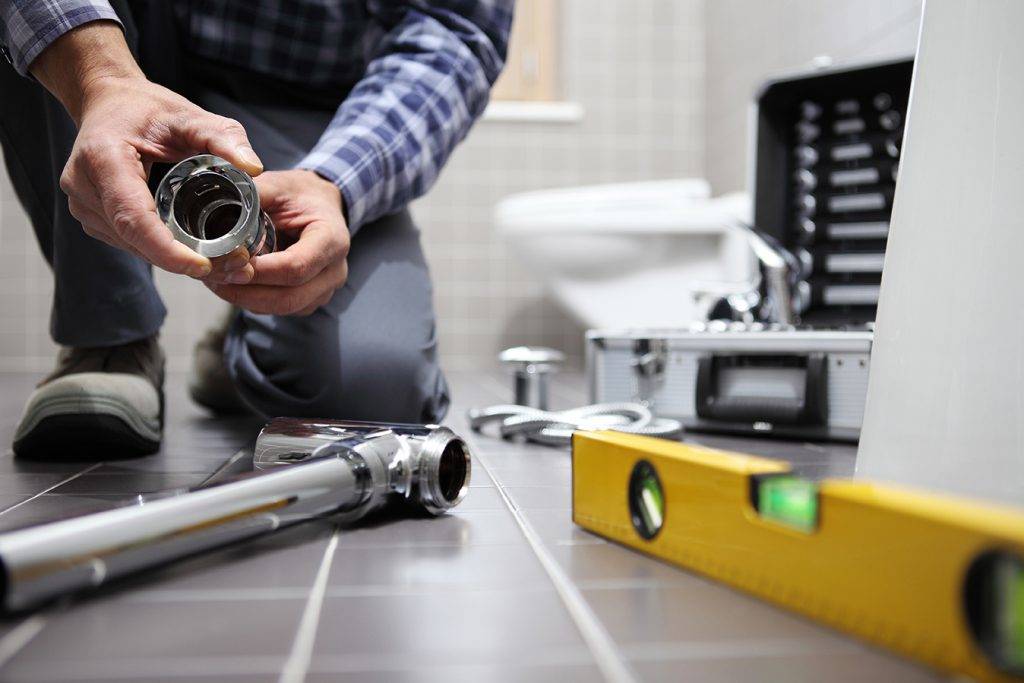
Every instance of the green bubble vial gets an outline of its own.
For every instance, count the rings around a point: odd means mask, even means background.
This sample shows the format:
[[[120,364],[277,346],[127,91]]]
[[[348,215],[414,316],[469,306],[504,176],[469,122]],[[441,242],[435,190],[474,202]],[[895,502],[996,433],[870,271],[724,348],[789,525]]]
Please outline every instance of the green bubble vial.
[[[762,517],[805,532],[813,531],[817,524],[818,510],[818,488],[814,482],[794,476],[775,476],[762,479],[758,485],[758,511]]]

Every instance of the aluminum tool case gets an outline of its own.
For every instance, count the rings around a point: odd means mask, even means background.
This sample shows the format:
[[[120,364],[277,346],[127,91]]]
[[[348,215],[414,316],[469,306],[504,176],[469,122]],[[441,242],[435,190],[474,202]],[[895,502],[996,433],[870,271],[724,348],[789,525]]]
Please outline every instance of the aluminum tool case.
[[[658,414],[682,419],[689,430],[857,441],[864,412],[872,334],[914,60],[904,59],[860,66],[810,71],[768,81],[757,93],[751,127],[755,224],[810,267],[799,288],[804,292],[799,329],[714,321],[700,330],[590,330],[585,344],[592,402],[647,401]]]
[[[775,435],[782,437],[857,441],[864,413],[872,335],[870,331],[825,331],[819,330],[761,331],[734,324],[724,331],[636,330],[587,332],[586,354],[591,402],[637,401],[647,403],[656,414],[681,419],[688,430],[740,434]]]

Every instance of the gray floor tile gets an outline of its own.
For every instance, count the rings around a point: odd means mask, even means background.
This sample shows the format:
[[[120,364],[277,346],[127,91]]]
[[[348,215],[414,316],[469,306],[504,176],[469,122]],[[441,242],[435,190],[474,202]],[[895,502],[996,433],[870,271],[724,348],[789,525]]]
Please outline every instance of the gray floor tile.
[[[522,591],[500,589],[489,591],[457,591],[387,597],[326,599],[314,651],[314,663],[318,657],[345,657],[351,666],[372,668],[374,662],[390,659],[416,662],[418,667],[457,662],[468,665],[483,665],[547,663],[568,653],[585,656],[586,651],[576,628],[554,590]]]
[[[505,545],[474,545],[427,547],[392,547],[356,549],[345,548],[343,543],[336,552],[329,580],[330,586],[357,586],[372,585],[395,586],[435,586],[441,591],[466,587],[551,587],[547,576],[532,551],[525,544]]]
[[[507,508],[496,488],[489,483],[487,486],[471,487],[465,498],[458,508],[459,511],[500,510],[506,510]]]
[[[592,664],[541,666],[526,667],[505,665],[462,666],[454,665],[446,667],[426,667],[413,669],[374,671],[313,671],[305,678],[305,683],[417,683],[430,680],[441,681],[448,683],[521,683],[526,680],[535,683],[591,683],[602,679],[602,673]],[[321,661],[318,665],[323,666],[325,662]]]
[[[489,510],[465,511],[457,510],[437,518],[394,519],[372,520],[365,524],[344,531],[340,538],[339,547],[394,546],[475,545],[505,545],[525,542],[521,531],[507,510]]]
[[[813,640],[830,647],[846,641],[826,628],[720,585],[695,579],[681,584],[601,589],[585,588],[581,591],[595,613],[615,640],[623,646],[653,642],[740,642],[749,640],[802,639]]]
[[[31,494],[0,494],[0,518],[2,518],[3,512],[14,506],[22,503],[26,500],[31,497]]]
[[[57,662],[47,667],[10,672],[10,676],[4,678],[5,683],[102,683],[121,681],[133,683],[197,683],[277,683],[280,677],[279,670],[281,666],[279,658],[269,658],[265,663],[251,660],[207,658],[199,660],[192,658],[186,663],[197,673],[193,675],[182,671],[183,663],[180,658],[157,660],[133,660],[122,658],[112,662]],[[206,669],[206,673],[201,673],[201,667]],[[222,671],[215,675],[212,671]]]
[[[490,469],[490,473],[495,479],[498,484],[504,487],[543,486],[557,487],[564,490],[571,486],[571,467],[555,467],[546,465],[534,467],[518,467],[514,468],[496,467]]]
[[[0,476],[0,495],[35,494],[57,485],[70,475],[59,472],[8,472]],[[81,471],[81,466],[75,471]]]
[[[133,660],[204,657],[227,658],[267,657],[284,659],[289,652],[306,601],[218,601],[142,603],[114,598],[81,604],[67,611],[50,615],[46,626],[8,665],[11,674],[57,668],[67,669],[69,664],[86,664],[95,669],[118,668],[116,661],[121,658]]]
[[[689,586],[695,583],[706,584],[706,580],[668,564],[613,543],[595,544],[561,545],[549,548],[550,552],[570,578],[582,587],[621,586],[662,584],[669,586]]]
[[[70,495],[44,494],[35,497],[0,513],[0,531],[51,522],[109,509],[124,504],[127,496],[120,494]]]
[[[327,522],[311,522],[179,562],[145,574],[122,585],[119,594],[123,599],[145,601],[188,600],[209,596],[212,600],[229,592],[234,600],[265,596],[269,594],[305,597],[313,581],[335,526]]]
[[[74,479],[54,489],[51,493],[62,494],[121,494],[148,493],[192,486],[199,483],[205,478],[205,474],[193,472],[152,472],[128,470],[109,465],[104,465],[97,469]]]
[[[882,654],[871,652],[838,653],[765,656],[746,656],[738,652],[734,656],[652,661],[632,661],[633,669],[646,681],[675,681],[684,680],[731,683],[735,681],[757,681],[761,683],[818,683],[824,681],[831,683],[872,683],[883,681],[910,683],[939,681],[945,678],[913,664]]]
[[[551,545],[583,544],[600,545],[608,543],[604,539],[579,527],[572,522],[571,510],[559,509],[530,509],[521,511],[525,518],[544,543]]]
[[[571,492],[570,488],[550,486],[510,486],[503,488],[517,507],[524,510],[560,510],[569,511],[572,507]]]

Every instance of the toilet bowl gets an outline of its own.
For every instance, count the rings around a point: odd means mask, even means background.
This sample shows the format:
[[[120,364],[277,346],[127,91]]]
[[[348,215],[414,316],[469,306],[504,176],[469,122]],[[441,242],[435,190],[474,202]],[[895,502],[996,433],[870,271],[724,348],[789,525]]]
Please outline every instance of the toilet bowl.
[[[749,196],[739,193],[711,199],[708,183],[701,179],[675,180],[589,186],[533,192],[509,196],[495,207],[495,225],[513,253],[544,283],[554,297],[580,324],[588,328],[679,327],[703,319],[712,300],[725,294],[749,289],[755,277],[755,266],[745,237],[729,224],[749,218]]]

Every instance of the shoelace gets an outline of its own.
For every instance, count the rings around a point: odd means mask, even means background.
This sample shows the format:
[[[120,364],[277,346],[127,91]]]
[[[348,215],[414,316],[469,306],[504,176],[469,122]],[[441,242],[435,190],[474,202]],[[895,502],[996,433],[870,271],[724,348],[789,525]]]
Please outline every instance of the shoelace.
[[[570,446],[572,433],[577,430],[613,430],[627,433],[670,438],[681,438],[683,431],[683,425],[677,420],[655,417],[647,407],[638,403],[606,403],[586,406],[563,411],[547,411],[516,405],[506,404],[470,409],[467,414],[472,429],[480,433],[486,424],[498,423],[498,433],[503,438],[522,436],[531,441],[556,446]]]

